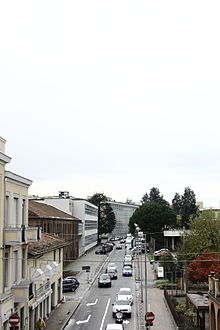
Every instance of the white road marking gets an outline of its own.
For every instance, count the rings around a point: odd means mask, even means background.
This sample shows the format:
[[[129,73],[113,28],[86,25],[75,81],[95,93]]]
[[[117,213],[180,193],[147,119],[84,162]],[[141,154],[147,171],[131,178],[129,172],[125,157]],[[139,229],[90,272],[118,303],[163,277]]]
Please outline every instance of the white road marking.
[[[100,330],[102,330],[105,319],[107,312],[110,302],[110,298],[109,297],[106,307],[105,312],[103,316],[102,322],[100,328]]]
[[[90,303],[85,304],[88,306],[94,305],[98,302],[98,298],[94,301],[96,302]]]
[[[81,321],[77,321],[76,324],[78,325],[82,323],[87,323],[89,320],[91,316],[91,313],[86,320]]]

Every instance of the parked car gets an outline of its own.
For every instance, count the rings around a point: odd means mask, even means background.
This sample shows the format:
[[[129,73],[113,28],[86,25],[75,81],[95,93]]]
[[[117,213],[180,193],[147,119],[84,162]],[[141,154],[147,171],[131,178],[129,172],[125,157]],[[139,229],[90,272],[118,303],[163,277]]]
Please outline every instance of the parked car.
[[[122,270],[122,276],[132,276],[133,274],[133,269],[129,266],[124,266]]]
[[[62,280],[62,287],[63,291],[70,291],[75,292],[75,291],[77,287],[76,283],[74,279],[66,279],[66,278]]]
[[[119,311],[121,311],[123,314],[123,316],[131,317],[131,306],[130,302],[126,299],[120,300],[120,299],[118,300],[114,303],[113,304],[112,316],[115,318],[115,314]]]
[[[132,292],[130,288],[120,288],[119,292],[116,295],[118,300],[128,300],[130,304],[133,304],[133,296]]]
[[[64,279],[73,279],[75,281],[77,289],[79,287],[80,283],[78,279],[73,276],[69,276]]]
[[[106,274],[101,274],[99,278],[98,279],[98,287],[111,287],[111,278],[109,274],[105,273]]]
[[[101,255],[107,254],[107,251],[104,249],[99,249],[95,251],[95,254],[103,254]]]

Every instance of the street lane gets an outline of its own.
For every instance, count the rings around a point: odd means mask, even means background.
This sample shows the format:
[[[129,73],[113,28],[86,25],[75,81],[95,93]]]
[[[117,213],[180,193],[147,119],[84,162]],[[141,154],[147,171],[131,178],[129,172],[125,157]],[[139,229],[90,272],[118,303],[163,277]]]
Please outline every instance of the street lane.
[[[118,280],[112,280],[112,288],[98,288],[98,284],[97,279],[93,285],[84,297],[79,307],[69,322],[65,329],[68,330],[73,329],[82,330],[86,329],[95,330],[104,330],[108,323],[115,323],[115,320],[112,316],[112,305],[116,299],[116,294],[121,287],[128,287],[132,289],[133,294],[135,299],[135,279],[134,275],[131,277],[122,277],[123,260],[125,255],[125,251],[124,246],[122,250],[117,250],[115,249],[110,253],[108,262],[116,262],[117,268]],[[135,329],[137,322],[135,319],[136,313],[136,304],[134,298],[134,303],[132,307],[132,314],[131,318],[125,319],[125,329],[130,330]],[[107,264],[104,264],[100,274],[105,271]]]

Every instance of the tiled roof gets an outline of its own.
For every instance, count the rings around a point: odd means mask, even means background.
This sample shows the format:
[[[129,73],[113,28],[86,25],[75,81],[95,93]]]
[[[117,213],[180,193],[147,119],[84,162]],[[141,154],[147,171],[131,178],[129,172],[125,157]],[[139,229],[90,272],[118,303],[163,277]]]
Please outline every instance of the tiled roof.
[[[28,254],[29,254],[33,256],[41,255],[41,254],[49,252],[54,250],[60,248],[70,245],[71,243],[66,242],[66,241],[55,236],[50,235],[43,233],[42,232],[41,239],[40,241],[28,243]]]
[[[47,204],[29,200],[29,207],[28,205],[29,212],[29,216],[35,217],[39,217],[50,218],[50,217],[55,218],[70,219],[80,221],[80,220],[75,217],[56,208],[52,206]]]

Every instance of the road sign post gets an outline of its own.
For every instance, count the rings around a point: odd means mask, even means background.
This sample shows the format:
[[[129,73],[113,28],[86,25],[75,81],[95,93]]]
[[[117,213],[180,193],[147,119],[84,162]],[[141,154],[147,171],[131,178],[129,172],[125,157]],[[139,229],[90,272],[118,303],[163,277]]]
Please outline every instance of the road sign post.
[[[9,318],[9,324],[12,326],[17,326],[18,325],[20,321],[20,316],[19,318],[18,314],[12,314]]]
[[[153,312],[147,312],[145,315],[146,327],[148,327],[153,326],[153,322],[155,318],[155,316]]]

